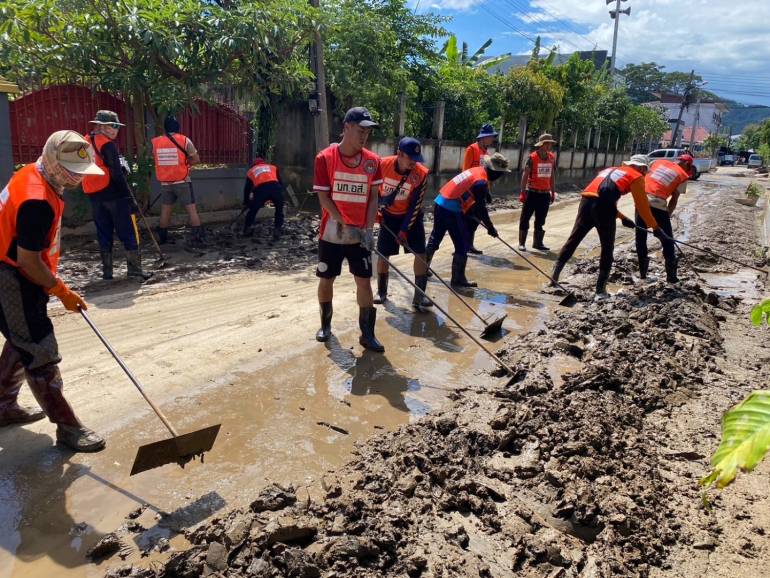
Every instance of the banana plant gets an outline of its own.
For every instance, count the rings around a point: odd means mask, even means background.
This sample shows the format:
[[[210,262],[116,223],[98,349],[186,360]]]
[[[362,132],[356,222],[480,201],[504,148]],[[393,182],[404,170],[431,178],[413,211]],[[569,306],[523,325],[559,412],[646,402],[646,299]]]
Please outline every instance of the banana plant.
[[[486,51],[492,43],[491,38],[482,44],[482,46],[469,56],[469,48],[466,42],[462,42],[462,49],[458,48],[458,41],[456,35],[451,35],[443,46],[440,52],[444,59],[445,63],[452,66],[486,69],[505,61],[511,57],[510,53],[503,54],[498,56],[483,58]]]
[[[701,485],[708,486],[715,483],[718,488],[723,488],[733,482],[739,470],[750,473],[770,450],[770,390],[760,390],[752,393],[743,401],[726,413],[722,420],[722,441],[711,460],[712,472],[701,480]],[[752,308],[751,321],[756,327],[764,322],[770,325],[770,300],[766,300]]]

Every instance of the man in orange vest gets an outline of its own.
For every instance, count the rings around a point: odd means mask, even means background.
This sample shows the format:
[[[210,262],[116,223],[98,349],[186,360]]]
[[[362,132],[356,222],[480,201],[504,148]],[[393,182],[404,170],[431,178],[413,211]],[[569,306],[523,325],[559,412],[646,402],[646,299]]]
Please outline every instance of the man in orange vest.
[[[94,223],[96,227],[103,268],[103,279],[113,279],[113,231],[117,234],[125,249],[127,264],[127,277],[142,282],[152,276],[142,271],[138,229],[134,212],[134,205],[128,183],[121,167],[119,151],[115,140],[121,127],[125,126],[114,111],[101,110],[96,113],[95,119],[89,122],[95,126],[87,137],[94,150],[96,164],[104,173],[98,176],[88,175],[82,180],[82,189],[91,202]]]
[[[319,239],[318,262],[316,274],[319,278],[318,294],[321,316],[321,327],[316,336],[317,341],[326,342],[331,336],[333,286],[335,278],[340,275],[343,261],[347,260],[349,268],[355,279],[359,309],[360,344],[371,351],[383,352],[384,348],[374,335],[376,315],[371,286],[371,252],[374,246],[373,227],[377,211],[378,188],[383,183],[379,156],[364,147],[373,128],[378,126],[365,107],[353,107],[344,116],[342,139],[318,153],[315,160],[313,189],[318,195],[322,211]]]
[[[665,235],[659,237],[662,247],[664,257],[667,280],[670,284],[678,282],[677,273],[677,261],[671,221],[670,216],[675,210],[680,195],[685,193],[693,161],[693,157],[688,154],[683,154],[678,157],[677,163],[663,159],[657,160],[652,163],[649,170],[645,176],[645,187],[652,213]],[[649,266],[649,262],[647,242],[647,234],[644,230],[636,229],[636,249],[639,263],[640,277],[646,280]],[[643,223],[637,210],[636,217],[636,224],[643,227]]]
[[[75,131],[57,131],[49,137],[37,162],[25,166],[15,173],[0,195],[0,331],[6,339],[0,358],[0,426],[33,422],[47,416],[56,426],[57,441],[75,451],[88,452],[102,450],[105,446],[104,440],[94,432],[84,427],[63,395],[63,384],[58,364],[61,360],[52,324],[47,314],[48,296],[56,296],[70,312],[88,308],[83,299],[56,276],[60,252],[60,226],[64,209],[63,190],[78,186],[86,175],[100,176],[104,173],[93,161],[93,154],[88,142]],[[24,376],[43,412],[19,406],[17,400]]]
[[[519,228],[519,250],[525,251],[530,219],[535,214],[535,224],[533,248],[542,251],[550,251],[543,243],[545,232],[543,228],[550,206],[555,200],[555,178],[556,156],[551,150],[552,145],[557,143],[550,134],[546,133],[540,136],[535,144],[536,150],[529,155],[522,175],[519,198],[523,205],[520,215]]]
[[[647,157],[643,155],[634,155],[619,167],[610,167],[600,171],[583,192],[576,219],[572,232],[559,254],[552,272],[552,287],[557,282],[564,266],[591,229],[596,228],[600,239],[601,249],[599,272],[596,287],[597,298],[607,297],[606,284],[612,268],[616,229],[616,219],[620,219],[624,227],[635,228],[634,222],[617,210],[617,203],[621,196],[630,192],[637,210],[646,226],[653,230],[654,234],[659,235],[659,226],[651,212],[645,191],[644,176],[648,171]]]
[[[174,241],[169,239],[168,230],[174,205],[177,199],[181,200],[187,212],[191,229],[188,242],[191,247],[199,247],[205,243],[203,228],[197,211],[195,197],[190,177],[190,167],[201,162],[200,158],[194,145],[190,139],[179,132],[180,125],[177,119],[169,115],[164,121],[164,134],[152,139],[152,144],[156,178],[161,184],[161,211],[158,231],[159,243],[163,244]]]
[[[466,147],[462,165],[462,171],[481,166],[481,161],[484,156],[488,154],[488,149],[494,142],[498,134],[494,129],[491,124],[485,124],[481,128],[477,136],[477,141]],[[481,205],[491,201],[491,194],[487,188],[484,198],[476,198],[476,203],[466,216],[466,227],[468,231],[470,245],[468,251],[471,254],[482,254],[483,252],[474,246],[475,233],[479,225],[480,218],[483,211]]]
[[[469,233],[466,226],[465,215],[468,215],[480,196],[487,194],[490,183],[509,172],[508,161],[501,153],[482,157],[482,166],[472,168],[462,172],[446,183],[440,190],[434,204],[434,222],[426,250],[428,262],[430,263],[445,234],[449,233],[455,249],[452,264],[451,285],[461,288],[476,287],[477,283],[468,281],[466,275],[467,253],[470,246]],[[490,236],[497,238],[498,234],[489,216],[484,204],[478,218],[484,223]]]
[[[432,306],[432,302],[423,295],[427,285],[427,276],[424,221],[422,209],[429,170],[422,164],[421,144],[419,140],[409,137],[404,137],[399,142],[397,155],[383,158],[381,163],[383,179],[383,184],[380,190],[381,226],[377,242],[377,248],[380,253],[388,257],[398,254],[400,245],[404,248],[404,252],[415,251],[414,265],[415,283],[422,291],[415,290],[411,306],[418,312],[425,312],[425,308]],[[378,291],[373,303],[382,304],[387,300],[389,265],[381,259],[377,263],[378,277]]]
[[[279,175],[277,166],[267,163],[264,159],[257,157],[247,172],[244,188],[244,206],[249,208],[245,218],[243,233],[244,237],[253,235],[253,225],[259,210],[268,202],[272,202],[275,209],[274,219],[273,240],[277,241],[280,237],[284,222],[284,204],[283,185]]]

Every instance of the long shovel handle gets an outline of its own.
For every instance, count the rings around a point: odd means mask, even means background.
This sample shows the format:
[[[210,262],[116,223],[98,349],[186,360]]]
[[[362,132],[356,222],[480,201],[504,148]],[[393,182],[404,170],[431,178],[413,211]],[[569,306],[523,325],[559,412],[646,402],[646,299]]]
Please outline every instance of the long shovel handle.
[[[434,306],[446,316],[451,321],[468,337],[499,364],[511,376],[515,375],[514,371],[497,356],[486,347],[457,321],[444,309],[434,301]],[[372,250],[399,275],[425,297],[430,299],[424,291],[419,287],[405,274],[399,269],[386,257],[375,248]]]
[[[156,202],[161,198],[162,194],[163,193],[159,193],[147,206],[145,210],[149,212]]]
[[[137,198],[134,193],[133,190],[129,189],[132,198],[141,218],[144,225],[159,255],[161,261],[165,262],[166,259],[164,254],[161,249],[159,244],[147,220],[144,212],[138,202]]]
[[[140,383],[123,361],[108,341],[90,319],[85,310],[81,309],[79,311],[86,322],[94,332],[107,349],[153,410],[169,431],[174,437],[178,437],[178,433],[168,420],[163,413],[153,402],[148,396]]]
[[[429,264],[415,253],[411,248],[407,242],[404,242],[404,246],[414,255],[414,258],[423,263],[432,274],[456,297],[460,300],[464,306],[487,326],[488,324],[486,320],[479,314],[475,310],[470,304],[466,302],[464,298],[447,283],[436,271],[431,268]],[[397,238],[389,228],[384,223],[380,223],[381,227],[395,238]]]

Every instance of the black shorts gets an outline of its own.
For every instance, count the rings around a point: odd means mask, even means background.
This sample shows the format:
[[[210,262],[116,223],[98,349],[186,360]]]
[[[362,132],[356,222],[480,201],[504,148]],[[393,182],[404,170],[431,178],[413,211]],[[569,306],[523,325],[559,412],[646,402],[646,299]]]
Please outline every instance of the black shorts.
[[[316,276],[323,278],[334,278],[341,274],[343,260],[347,259],[350,272],[357,277],[372,278],[371,253],[359,244],[340,244],[319,240],[318,261]]]
[[[377,244],[377,248],[379,252],[386,256],[390,256],[397,255],[401,246],[396,238],[388,232],[385,227],[390,230],[393,234],[398,235],[401,229],[404,217],[400,215],[394,216],[385,213],[383,216],[382,226],[380,228]],[[426,250],[424,223],[422,214],[420,214],[415,221],[407,233],[407,243],[412,250],[418,254],[424,254]],[[403,247],[405,253],[411,252]]]

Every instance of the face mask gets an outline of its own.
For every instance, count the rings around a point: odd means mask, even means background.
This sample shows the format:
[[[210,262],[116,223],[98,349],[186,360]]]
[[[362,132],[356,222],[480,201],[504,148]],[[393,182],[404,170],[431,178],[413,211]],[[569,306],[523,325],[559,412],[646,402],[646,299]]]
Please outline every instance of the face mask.
[[[76,187],[82,180],[82,175],[77,175],[67,170],[59,164],[51,161],[44,154],[38,161],[38,167],[46,180],[57,192],[61,193],[64,189]]]

